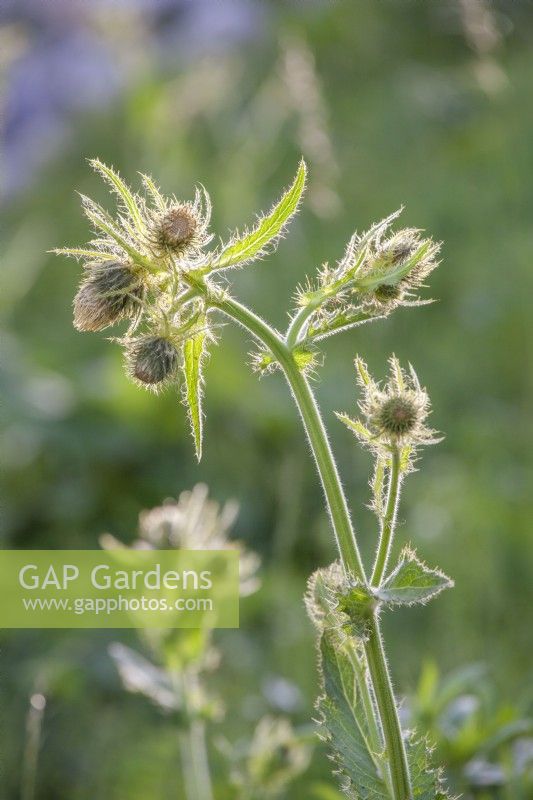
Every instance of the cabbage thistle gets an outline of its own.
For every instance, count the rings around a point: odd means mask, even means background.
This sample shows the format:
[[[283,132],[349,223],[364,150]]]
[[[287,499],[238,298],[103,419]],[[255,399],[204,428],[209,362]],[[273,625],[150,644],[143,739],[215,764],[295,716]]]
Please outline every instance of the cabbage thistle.
[[[231,295],[225,272],[258,261],[276,246],[299,207],[306,183],[306,167],[302,160],[293,181],[276,204],[250,227],[215,245],[209,227],[211,204],[205,188],[198,187],[192,201],[164,197],[149,176],[142,176],[144,193],[134,194],[113,170],[96,160],[92,163],[118,196],[119,210],[114,217],[87,197],[82,201],[96,236],[88,246],[56,251],[83,260],[85,277],[75,302],[75,324],[83,330],[100,330],[126,317],[130,327],[117,341],[125,350],[127,371],[135,382],[152,390],[177,385],[189,417],[198,460],[202,451],[203,369],[210,344],[215,340],[215,318],[221,314],[245,329],[258,344],[251,362],[259,372],[282,371],[300,414],[322,484],[338,551],[338,562],[316,573],[311,582],[306,603],[319,637],[321,693],[317,706],[320,736],[327,741],[344,793],[354,800],[435,800],[446,797],[439,771],[432,766],[430,750],[423,736],[402,732],[380,628],[380,617],[389,607],[425,603],[452,583],[441,571],[427,567],[410,548],[403,550],[396,565],[390,565],[400,493],[405,475],[411,471],[420,446],[438,441],[427,423],[429,398],[412,369],[404,370],[393,356],[389,382],[383,387],[371,378],[361,358],[356,363],[362,393],[360,420],[343,413],[338,416],[371,451],[375,461],[372,483],[372,505],[378,520],[376,556],[372,566],[364,565],[326,430],[308,378],[321,365],[320,344],[325,338],[383,318],[400,308],[430,302],[421,296],[427,278],[438,264],[439,245],[414,228],[395,228],[401,209],[361,233],[354,233],[337,263],[322,265],[317,275],[295,290],[295,306],[283,335]]]

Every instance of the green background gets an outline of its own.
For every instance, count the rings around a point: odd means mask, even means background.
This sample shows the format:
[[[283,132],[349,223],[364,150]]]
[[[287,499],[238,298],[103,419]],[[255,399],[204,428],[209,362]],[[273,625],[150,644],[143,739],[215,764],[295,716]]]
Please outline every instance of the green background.
[[[407,479],[398,536],[455,579],[456,587],[425,608],[397,611],[384,621],[395,684],[403,694],[415,686],[422,661],[434,658],[445,671],[472,661],[486,662],[503,703],[524,712],[531,703],[532,446],[531,299],[533,295],[533,103],[533,10],[529,2],[490,3],[496,34],[468,22],[458,2],[344,1],[325,3],[257,3],[259,24],[252,36],[226,42],[223,35],[204,47],[159,50],[137,5],[99,6],[82,18],[81,27],[94,33],[129,77],[110,103],[89,111],[67,107],[68,133],[27,184],[4,204],[5,254],[1,306],[6,332],[2,357],[3,469],[3,548],[93,548],[104,530],[127,542],[135,538],[138,512],[205,480],[218,500],[237,497],[242,506],[235,533],[264,557],[262,591],[241,603],[241,629],[217,637],[225,657],[215,680],[230,710],[224,731],[242,737],[263,711],[285,709],[264,687],[279,677],[300,688],[293,720],[309,721],[316,689],[313,637],[301,600],[308,574],[335,556],[316,476],[291,400],[279,374],[259,379],[248,369],[250,342],[243,332],[222,324],[206,373],[205,449],[200,467],[195,462],[185,414],[173,389],[158,398],[131,385],[123,373],[120,349],[103,335],[78,334],[71,325],[71,304],[81,272],[74,262],[45,254],[50,247],[82,244],[89,236],[75,190],[112,205],[84,159],[98,155],[135,185],[137,170],[151,173],[164,190],[188,199],[196,181],[206,184],[214,202],[214,229],[221,237],[268,207],[291,178],[302,152],[310,165],[309,191],[300,215],[275,255],[235,275],[234,292],[276,325],[285,326],[293,288],[324,261],[339,258],[350,235],[405,204],[402,220],[443,241],[442,266],[431,277],[429,295],[439,302],[420,309],[401,309],[387,320],[329,340],[316,387],[367,558],[375,547],[375,521],[366,507],[371,461],[333,416],[334,409],[356,413],[353,355],[362,354],[376,376],[383,377],[390,352],[414,364],[434,403],[432,422],[447,438],[424,453],[417,473]],[[27,632],[2,636],[3,766],[8,798],[16,797],[27,695],[43,681],[50,696],[38,798],[164,798],[177,796],[173,727],[137,698],[124,694],[106,652],[110,633]],[[4,34],[30,44],[39,32],[22,22]],[[330,767],[321,752],[310,775],[326,778]],[[307,777],[292,790],[291,798],[308,797]]]

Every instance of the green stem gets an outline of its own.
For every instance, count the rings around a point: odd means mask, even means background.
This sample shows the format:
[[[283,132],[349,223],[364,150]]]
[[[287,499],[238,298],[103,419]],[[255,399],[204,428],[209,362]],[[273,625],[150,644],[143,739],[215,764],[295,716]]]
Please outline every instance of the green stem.
[[[322,420],[315,400],[307,381],[298,368],[287,346],[269,326],[251,311],[231,298],[226,297],[222,300],[214,303],[219,309],[238,322],[269,348],[282,367],[301,415],[317,466],[322,483],[334,531],[336,536],[339,554],[347,570],[360,580],[366,582],[364,567],[356,541],[340,479]]]
[[[196,690],[188,675],[183,674],[181,682],[181,690],[180,695],[183,700],[187,717],[186,726],[179,734],[179,741],[186,800],[213,800],[213,794],[207,750],[205,731],[205,722],[194,715],[188,706],[191,697]]]
[[[286,341],[287,346],[290,350],[299,342],[300,336],[309,318],[320,304],[321,300],[316,302],[310,301],[296,313],[292,319],[287,332]]]
[[[384,647],[377,614],[374,614],[370,622],[369,638],[365,645],[365,652],[378,708],[389,762],[390,779],[394,800],[412,800],[412,793],[406,752],[386,658]]]
[[[379,586],[385,572],[390,554],[396,522],[400,493],[401,483],[401,462],[399,449],[396,445],[392,450],[392,461],[390,469],[387,502],[385,512],[383,517],[377,551],[371,579],[371,586]]]
[[[366,584],[366,577],[364,567],[355,537],[348,508],[333,455],[319,410],[309,384],[298,368],[287,345],[269,325],[247,308],[225,294],[210,294],[208,287],[203,287],[209,303],[240,324],[271,351],[282,367],[298,408],[315,460],[323,487],[341,559],[346,571]],[[376,614],[371,621],[369,640],[365,645],[367,663],[378,710],[388,757],[393,800],[411,800],[412,796],[406,753],[381,637],[378,618]]]

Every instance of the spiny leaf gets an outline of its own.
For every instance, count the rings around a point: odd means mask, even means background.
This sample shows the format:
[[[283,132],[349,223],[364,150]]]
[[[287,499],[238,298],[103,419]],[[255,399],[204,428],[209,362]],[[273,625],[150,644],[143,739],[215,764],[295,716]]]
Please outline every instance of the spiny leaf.
[[[324,693],[317,702],[317,708],[320,713],[321,735],[330,745],[332,759],[337,766],[342,789],[350,800],[384,800],[390,796],[384,778],[386,771],[386,754],[382,752],[376,753],[371,746],[366,718],[357,692],[357,674],[347,652],[338,646],[338,641],[328,635],[327,630],[322,636],[320,642],[321,672],[321,684]],[[418,738],[413,734],[406,739],[406,746],[413,800],[447,800],[448,795],[442,781],[441,769],[435,768],[431,762],[432,751],[426,738]]]
[[[90,163],[94,170],[99,173],[115,192],[122,201],[129,212],[136,225],[142,230],[144,226],[142,215],[133,194],[122,180],[119,174],[98,159],[91,159]]]
[[[293,183],[270,212],[259,221],[255,228],[237,235],[222,251],[211,265],[212,269],[223,269],[240,264],[244,264],[263,255],[269,245],[273,245],[281,236],[286,225],[297,210],[305,186],[306,176],[306,165],[302,159]]]
[[[431,764],[432,750],[426,738],[418,738],[412,734],[406,742],[407,757],[410,774],[413,800],[449,800],[449,796],[443,782],[441,768],[436,768]]]
[[[374,289],[380,285],[394,286],[412,270],[427,254],[430,250],[432,246],[432,242],[424,242],[406,262],[401,264],[395,269],[385,274],[378,270],[370,272],[368,276],[356,282],[358,288],[366,291]]]
[[[334,412],[338,419],[360,438],[367,440],[371,440],[373,438],[371,433],[363,424],[360,420],[355,420],[345,413]]]
[[[397,567],[385,580],[382,585],[376,592],[376,596],[385,603],[393,605],[410,605],[418,603],[424,603],[445,589],[453,586],[453,581],[438,569],[431,569],[418,559],[414,551],[407,547],[402,551]]]
[[[371,482],[372,496],[371,507],[380,520],[384,514],[385,484],[386,464],[384,459],[379,456],[376,460],[373,476]]]
[[[55,248],[48,252],[58,255],[62,255],[79,259],[88,259],[92,261],[103,261],[107,260],[112,261],[116,261],[116,254],[108,253],[98,250],[93,250],[81,248]]]
[[[145,188],[151,197],[157,207],[161,211],[165,211],[166,207],[165,201],[163,196],[153,180],[150,176],[143,173],[140,173]]]
[[[201,461],[202,449],[203,417],[202,412],[202,363],[205,352],[207,336],[207,331],[203,329],[185,341],[183,348],[184,361],[183,370],[185,379],[184,394],[184,400],[188,410],[191,427],[195,448],[197,460]]]
[[[317,702],[317,709],[320,715],[320,726],[319,733],[329,744],[332,758],[337,768],[343,791],[352,800],[388,800],[389,796],[385,783],[382,777],[383,766],[381,754],[374,753],[369,743],[367,723],[357,695],[355,674],[348,656],[326,632],[320,638],[320,662],[321,682],[323,693]]]
[[[117,228],[113,220],[107,212],[100,206],[88,197],[81,194],[83,210],[88,219],[92,222],[96,229],[100,230],[117,243],[133,260],[141,265],[149,268],[151,266],[150,261],[127,241]]]

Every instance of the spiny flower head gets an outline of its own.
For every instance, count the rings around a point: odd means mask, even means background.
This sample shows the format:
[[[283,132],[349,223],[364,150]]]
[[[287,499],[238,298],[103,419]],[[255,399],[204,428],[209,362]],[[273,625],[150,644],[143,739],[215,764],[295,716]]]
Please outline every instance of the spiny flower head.
[[[438,264],[437,257],[441,246],[428,238],[422,238],[420,229],[406,228],[390,233],[391,226],[401,212],[400,208],[362,234],[355,233],[350,239],[340,260],[332,266],[328,263],[323,264],[315,282],[307,280],[296,292],[297,307],[314,309],[308,317],[306,332],[308,341],[318,341],[330,335],[388,315],[399,306],[421,305],[432,301],[418,298],[418,290],[423,287],[426,278]]]
[[[180,359],[178,346],[171,336],[147,334],[130,340],[126,346],[125,350],[128,373],[133,380],[156,391],[163,387],[176,376],[179,365]]]
[[[147,219],[145,241],[153,257],[157,259],[163,259],[171,257],[193,261],[199,257],[203,248],[207,246],[213,237],[208,232],[211,215],[211,204],[209,196],[203,188],[195,191],[195,198],[193,202],[181,202],[174,197],[167,199],[161,196],[155,210],[148,210]]]
[[[424,281],[438,265],[437,257],[441,246],[428,238],[422,238],[420,230],[412,228],[401,229],[384,239],[384,234],[388,227],[386,223],[365,241],[366,252],[361,264],[356,282],[355,291],[363,293],[363,300],[366,305],[373,306],[381,313],[388,313],[400,305],[419,305],[424,302],[417,295],[418,290],[424,286]]]
[[[428,394],[422,387],[412,366],[407,371],[402,368],[397,358],[393,355],[389,360],[389,379],[383,386],[379,384],[370,376],[367,366],[361,358],[357,358],[355,362],[358,383],[363,393],[359,405],[362,415],[362,419],[355,420],[344,414],[337,415],[355,434],[364,444],[376,452],[379,456],[388,455],[396,448],[400,451],[408,463],[418,446],[436,443],[440,440],[435,431],[428,427],[426,422],[430,412],[430,402]]]
[[[81,331],[100,331],[127,317],[131,317],[138,313],[145,293],[145,284],[141,273],[132,262],[104,261],[87,265],[85,277],[74,299],[74,326]]]

